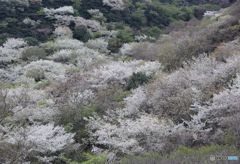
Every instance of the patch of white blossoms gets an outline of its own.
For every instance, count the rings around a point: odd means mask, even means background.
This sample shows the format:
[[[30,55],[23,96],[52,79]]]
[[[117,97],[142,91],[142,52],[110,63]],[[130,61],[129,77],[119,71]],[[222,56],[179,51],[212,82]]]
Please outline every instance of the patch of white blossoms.
[[[212,115],[223,120],[235,120],[233,119],[228,119],[234,117],[227,112],[235,113],[238,117],[234,116],[235,119],[239,117],[239,96],[240,80],[239,76],[235,79],[233,85],[228,89],[214,95],[213,101],[203,105],[198,104],[197,96],[192,96],[194,103],[191,107],[197,109],[197,114],[192,115],[189,121],[185,120],[183,123],[175,124],[169,119],[158,118],[159,115],[150,114],[144,111],[144,105],[148,103],[149,100],[148,95],[152,100],[156,97],[156,100],[150,102],[154,105],[161,103],[159,107],[161,108],[165,101],[175,92],[184,92],[187,87],[198,93],[205,87],[220,81],[224,84],[236,74],[236,72],[240,72],[239,57],[235,56],[227,59],[227,63],[219,62],[215,61],[205,56],[195,60],[191,65],[169,75],[164,83],[159,81],[155,84],[161,87],[154,89],[153,95],[149,95],[147,88],[143,88],[141,87],[133,90],[131,95],[124,99],[125,105],[124,109],[117,109],[113,111],[107,111],[107,114],[103,117],[96,116],[90,119],[88,126],[90,130],[93,142],[97,145],[103,145],[113,150],[128,153],[147,151],[160,151],[165,149],[169,141],[167,141],[168,136],[185,134],[186,132],[193,139],[197,140],[202,137],[197,134],[203,133],[207,134],[211,128],[205,128],[206,124],[205,120]],[[121,78],[128,76],[125,74],[117,73],[117,77]],[[182,101],[180,96],[176,101]],[[103,75],[107,76],[108,75],[105,71]],[[116,73],[111,71],[111,75]],[[129,68],[129,64],[125,69]],[[112,78],[110,74],[108,78]],[[122,70],[119,67],[118,70]]]
[[[103,30],[104,29],[98,21],[94,20],[84,19],[86,18],[80,17],[75,17],[71,15],[56,15],[53,17],[57,19],[56,23],[58,24],[56,25],[63,25],[67,26],[70,25],[70,22],[74,22],[76,25],[77,26],[84,26],[88,28],[90,30],[94,32]]]
[[[127,106],[123,109],[117,109],[114,111],[109,111],[107,116],[102,118],[98,117],[92,118],[89,119],[89,128],[91,132],[92,130],[91,136],[96,139],[93,143],[104,145],[111,149],[114,149],[118,151],[126,153],[138,152],[144,152],[146,144],[141,145],[141,140],[142,138],[146,139],[150,142],[155,142],[150,139],[152,134],[157,134],[159,138],[163,136],[170,134],[169,130],[173,128],[173,124],[166,120],[161,120],[154,116],[140,111],[140,106],[145,102],[146,98],[144,88],[141,87],[134,90],[132,94],[124,100]],[[154,143],[160,147],[165,145],[162,143]],[[134,119],[128,116],[133,116],[134,114]]]
[[[59,15],[70,15],[74,14],[74,10],[72,6],[63,6],[65,7],[61,7],[56,9],[52,9],[44,8],[44,11],[46,15],[52,17],[50,16]]]
[[[112,8],[112,10],[123,10],[125,8],[125,4],[124,4],[123,0],[103,0],[103,4]]]
[[[84,44],[82,43],[84,42],[79,41],[79,40],[67,38],[62,39],[58,38],[60,39],[57,39],[52,42],[48,42],[43,44],[43,46],[48,48],[48,47],[56,50],[65,49],[78,49],[82,48]]]
[[[21,53],[27,45],[27,44],[23,39],[19,38],[10,38],[2,45],[4,46],[0,46],[0,61],[5,61],[7,62],[11,60],[17,59],[19,58]]]
[[[54,30],[53,35],[54,33],[55,37],[62,38],[72,38],[73,34],[70,28],[66,26],[59,26]]]
[[[132,55],[132,49],[133,49],[136,44],[137,46],[137,43],[133,42],[131,43],[127,43],[123,44],[121,48],[120,49],[120,54],[123,55]]]
[[[98,39],[90,40],[86,43],[86,46],[92,49],[98,50],[100,52],[105,53],[109,53],[109,50],[107,49],[108,45],[107,39],[106,41],[104,38],[96,38]]]
[[[9,105],[10,103],[12,108],[10,109],[13,115],[12,116],[12,120],[17,121],[23,121],[29,119],[27,120],[34,121],[43,121],[45,122],[53,120],[53,117],[57,114],[58,110],[54,107],[54,103],[52,99],[48,98],[47,94],[42,90],[36,90],[28,88],[18,87],[19,88],[8,89],[7,96],[7,102]]]
[[[4,48],[11,49],[16,49],[24,47],[27,45],[25,41],[23,39],[19,38],[9,38],[3,45]]]
[[[75,142],[74,141],[73,138],[75,134],[71,133],[66,133],[63,127],[59,126],[54,126],[54,124],[53,123],[49,123],[45,125],[36,125],[28,126],[25,128],[15,128],[8,132],[7,133],[4,137],[4,141],[9,143],[16,144],[19,142],[23,142],[24,144],[25,145],[30,147],[31,149],[28,151],[35,150],[43,153],[48,151],[55,152],[62,149],[71,144]]]
[[[106,55],[103,54],[98,51],[89,48],[80,41],[73,39],[69,39],[66,38],[62,39],[57,39],[54,41],[43,44],[43,46],[54,50],[57,50],[54,54],[48,57],[48,58],[53,60],[57,62],[66,62],[72,59],[73,59],[76,65],[80,68],[86,69],[87,68],[91,65],[98,62],[103,61],[107,58]],[[104,47],[99,46],[101,47],[98,48],[105,48],[105,44]]]
[[[55,61],[43,60],[37,60],[39,61],[34,61],[24,67],[23,69],[25,72],[25,74],[28,70],[37,69],[42,69],[44,72],[44,74],[48,80],[64,80],[66,78],[65,75],[66,71],[71,68],[71,66],[59,63],[53,62]]]
[[[240,96],[240,75],[238,74],[236,78],[236,80],[235,78],[231,87],[230,85],[230,88],[223,91],[213,97],[213,102],[211,106],[209,107],[213,110],[215,110],[215,114],[221,115],[223,117],[227,117],[228,114],[230,117],[230,113],[239,114],[240,116],[240,100],[239,102]]]
[[[70,60],[71,57],[73,53],[73,51],[69,49],[62,49],[56,52],[51,56],[48,58],[54,60],[55,62],[62,61],[66,61]]]
[[[10,3],[12,5],[17,6],[21,5],[19,6],[24,6],[29,7],[29,0],[0,0],[0,2]],[[39,1],[41,0],[37,0]]]
[[[40,24],[40,21],[36,21],[32,19],[31,19],[28,17],[24,19],[23,22],[24,24],[28,25],[35,26]]]
[[[91,73],[92,79],[96,83],[100,85],[104,85],[113,80],[116,80],[122,83],[124,83],[124,79],[129,78],[133,73],[142,72],[147,74],[145,75],[150,75],[159,70],[161,65],[160,64],[159,62],[147,62],[140,60],[135,60],[128,62],[118,61],[114,61],[104,65],[99,68],[96,69]]]
[[[139,109],[144,102],[145,102],[147,97],[146,98],[146,93],[145,88],[141,87],[138,88],[132,91],[132,94],[124,99],[124,101],[126,105],[122,112],[124,118],[126,116],[137,115],[139,111]]]
[[[90,49],[86,47],[83,48],[79,49],[75,51],[76,58],[78,67],[85,69],[86,69],[93,64],[97,64],[97,63],[102,61],[103,62],[108,58],[105,55],[101,54],[97,51]]]
[[[91,100],[93,97],[94,99],[94,94],[92,90],[87,90],[89,89],[85,90],[81,92],[70,92],[68,93],[69,97],[69,100],[68,101],[72,104],[82,104],[87,105],[90,99]]]

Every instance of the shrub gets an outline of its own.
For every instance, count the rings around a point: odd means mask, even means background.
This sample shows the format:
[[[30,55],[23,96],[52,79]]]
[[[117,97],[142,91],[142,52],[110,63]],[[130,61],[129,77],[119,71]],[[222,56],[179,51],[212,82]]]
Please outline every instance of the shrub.
[[[64,7],[60,7],[56,9],[51,9],[45,8],[43,9],[44,13],[48,16],[59,15],[70,15],[74,14],[74,10],[72,6],[62,6]]]
[[[31,47],[27,49],[22,52],[22,56],[21,58],[26,61],[27,60],[33,60],[44,59],[47,55],[46,51],[42,48],[36,47]]]
[[[132,31],[128,29],[122,29],[124,30],[120,30],[117,35],[116,37],[110,39],[108,43],[108,49],[113,52],[118,52],[119,48],[125,43],[133,42],[134,40],[134,35]]]
[[[120,39],[116,38],[111,38],[108,43],[108,49],[112,52],[118,52],[119,49],[122,45],[123,44]]]
[[[146,30],[146,34],[151,37],[158,38],[161,33],[161,29],[159,27],[155,26],[151,27]]]
[[[108,49],[112,52],[118,52],[119,49],[122,45],[123,44],[120,39],[116,38],[111,38],[108,43]]]
[[[26,151],[26,147],[24,147],[25,145],[19,142],[18,144],[14,144],[5,142],[1,142],[0,145],[0,155],[1,153],[0,159],[1,163],[10,163],[14,161],[15,162],[24,163],[25,160],[26,162],[26,157],[30,154]]]
[[[24,65],[24,69],[27,73],[28,70],[37,69],[42,69],[44,71],[46,79],[50,80],[54,80],[60,81],[65,79],[65,74],[67,69],[71,68],[71,66],[67,65],[66,65],[49,60],[40,60],[36,61],[33,61],[25,66]]]
[[[45,14],[44,8],[41,8],[35,13],[39,16],[44,16]]]
[[[132,76],[133,73],[142,72],[143,72],[148,76],[154,74],[161,66],[159,62],[145,62],[141,60],[134,60],[132,61],[125,62],[123,61],[113,61],[108,63],[104,65],[104,67],[99,68],[95,69],[91,72],[91,76],[95,78],[96,80],[94,83],[97,81],[97,85],[102,85],[104,86],[108,84],[126,84],[126,80],[124,79],[127,79]]]
[[[120,0],[110,0],[112,1],[108,0],[103,0],[103,5],[104,5],[108,6],[112,8],[112,10],[123,10],[125,6],[124,1]]]
[[[153,89],[149,96],[150,97],[150,101],[149,105],[153,107],[152,109],[150,108],[146,110],[152,110],[153,113],[160,116],[167,117],[171,118],[174,122],[178,122],[176,123],[182,122],[182,120],[189,120],[190,118],[189,113],[189,109],[193,102],[193,92],[190,88],[190,83],[187,81],[185,76],[180,74],[176,76],[178,77],[173,77],[176,75],[171,75],[167,78],[165,79],[161,77],[160,76],[159,81],[155,82],[157,86],[158,84],[158,88],[151,88]],[[174,80],[172,79],[170,78],[174,78]],[[177,78],[177,82],[176,84],[176,80]]]
[[[4,48],[11,49],[17,49],[25,47],[27,45],[25,41],[23,39],[19,38],[8,38],[7,40],[3,45]]]
[[[80,10],[81,2],[81,0],[71,0],[73,1],[73,5],[74,9],[79,10]]]
[[[133,32],[131,28],[122,26],[123,27],[119,27],[122,29],[118,31],[117,36],[116,36],[112,38],[108,41],[108,49],[113,52],[118,52],[119,48],[125,43],[129,43],[134,41],[134,36]]]
[[[78,26],[74,28],[73,37],[84,42],[86,42],[90,39],[92,38],[91,34],[87,28],[88,27],[82,26]]]
[[[226,58],[227,58],[234,55],[238,54],[240,51],[240,40],[238,39],[236,39],[236,40],[225,43],[220,44],[214,51],[211,55],[215,57],[217,60],[222,61],[226,60]]]
[[[153,106],[153,113],[158,111],[160,115],[169,116],[173,119],[178,120],[185,119],[189,118],[190,107],[192,103],[196,100],[202,102],[207,101],[215,94],[221,91],[235,77],[237,71],[239,71],[240,67],[239,63],[237,61],[238,57],[228,59],[227,62],[228,63],[218,62],[207,57],[203,57],[196,60],[189,66],[185,66],[185,68],[178,70],[164,78],[162,75],[154,82],[156,86],[151,89],[149,97],[151,98],[150,105]],[[232,106],[231,109],[235,109]],[[226,104],[226,100],[224,103]]]
[[[146,75],[146,74],[142,72],[137,72],[139,73],[133,73],[133,74],[127,82],[127,90],[134,89],[141,85],[142,85],[148,82],[151,77]]]
[[[117,39],[118,38],[122,41],[120,42],[127,43],[135,41],[134,40],[134,34],[133,33],[130,29],[126,28],[127,29],[120,30],[117,35]]]
[[[135,59],[147,60],[152,61],[157,60],[157,56],[155,55],[159,52],[158,51],[155,44],[153,43],[145,42],[142,42],[138,43],[134,43],[126,45],[124,45],[121,50],[124,50],[123,48],[128,51],[125,51],[125,54],[130,56],[134,58]]]
[[[122,102],[124,99],[125,98],[131,93],[129,91],[125,91],[118,89],[116,93],[115,91],[115,94],[111,97],[113,97],[113,101],[120,102]]]
[[[45,78],[44,71],[42,69],[38,68],[34,68],[32,69],[27,71],[26,74],[27,77],[32,78],[37,82],[38,82],[44,79]]]
[[[67,130],[69,130],[76,133],[75,137],[76,141],[81,142],[82,142],[82,139],[88,137],[88,133],[86,129],[85,128],[86,123],[85,117],[89,117],[93,115],[95,113],[96,109],[97,108],[93,105],[92,104],[88,105],[82,105],[74,106],[74,104],[64,104],[64,107],[60,107],[60,112],[57,118],[58,123],[65,126]]]
[[[0,36],[0,45],[2,45],[6,42],[7,38],[2,36]]]
[[[229,145],[235,145],[237,143],[238,139],[238,137],[239,137],[240,137],[240,136],[239,136],[237,136],[236,131],[235,133],[233,129],[229,129],[224,133],[223,140],[224,144]]]
[[[112,85],[107,89],[99,89],[95,96],[94,103],[95,104],[97,113],[102,115],[103,114],[107,111],[105,110],[113,110],[117,108],[119,108],[123,106],[123,102],[124,98],[125,98],[129,95],[129,91],[126,91],[121,88],[121,86],[114,84],[116,85]]]
[[[39,42],[36,38],[32,37],[27,37],[23,40],[25,40],[29,46],[35,46],[39,44]]]
[[[51,59],[53,59],[53,61],[58,62],[65,63],[69,62],[72,56],[73,52],[71,50],[65,49],[63,49],[55,53],[51,56]]]
[[[170,34],[168,38],[161,41],[157,43],[155,48],[158,53],[159,60],[164,66],[166,71],[171,71],[175,70],[180,67],[182,67],[183,63],[192,59],[192,57],[196,57],[203,53],[209,53],[213,51],[220,43],[232,40],[239,34],[239,29],[237,21],[236,23],[236,18],[232,17],[225,20],[220,23],[216,22],[209,25],[207,27],[200,30],[189,27],[189,31],[190,29],[194,32],[183,32],[185,31]]]
[[[64,38],[72,38],[73,34],[70,28],[66,26],[58,26],[54,31],[53,33],[55,37]]]
[[[203,17],[203,16],[206,10],[204,8],[200,7],[198,7],[194,8],[194,12],[193,10],[194,16],[198,19],[204,18]]]
[[[94,93],[92,91],[85,88],[86,87],[83,80],[78,76],[76,76],[61,84],[55,87],[52,92],[53,96],[56,96],[55,100],[58,105],[59,110],[59,114],[57,118],[57,122],[62,125],[66,126],[70,125],[72,126],[71,130],[77,133],[75,138],[79,141],[84,137],[88,134],[87,133],[85,129],[86,120],[83,118],[88,117],[89,117],[95,113],[96,112],[96,108],[95,104],[91,103],[92,98],[94,97]]]
[[[34,87],[34,89],[41,90],[39,89],[44,89],[46,87],[50,84],[51,84],[49,80],[45,79],[43,79],[37,83]]]
[[[27,126],[19,128],[20,127],[15,127],[10,131],[8,135],[9,141],[13,144],[22,144],[30,149],[28,149],[30,153],[31,152],[36,151],[36,152],[47,153],[56,152],[63,149],[74,142],[73,138],[75,134],[71,133],[66,133],[63,127],[59,126],[55,126],[52,122],[47,124],[42,125],[36,124]]]
[[[146,24],[147,20],[144,14],[144,10],[138,9],[130,16],[132,16],[133,22],[131,22],[131,25],[135,26],[133,27],[138,27],[138,28]]]

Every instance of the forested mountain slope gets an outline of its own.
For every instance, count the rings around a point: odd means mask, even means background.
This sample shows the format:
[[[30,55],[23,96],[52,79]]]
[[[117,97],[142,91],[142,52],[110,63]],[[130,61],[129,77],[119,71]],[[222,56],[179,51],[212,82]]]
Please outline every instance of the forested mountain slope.
[[[87,164],[102,163],[152,164],[159,163],[210,163],[210,155],[215,156],[240,155],[240,38],[240,2],[224,0],[106,0],[0,0],[0,163],[64,163],[83,163]]]

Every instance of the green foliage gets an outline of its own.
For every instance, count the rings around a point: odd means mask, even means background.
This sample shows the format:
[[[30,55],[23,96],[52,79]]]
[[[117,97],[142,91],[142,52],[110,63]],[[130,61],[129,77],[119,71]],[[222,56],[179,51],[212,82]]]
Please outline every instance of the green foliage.
[[[120,39],[116,38],[111,38],[108,43],[108,49],[111,51],[115,53],[116,51],[117,53],[119,49],[122,45],[123,44]]]
[[[180,146],[176,151],[171,154],[172,159],[173,158],[178,156],[182,156],[195,155],[195,154],[200,155],[209,155],[210,153],[217,152],[221,151],[225,149],[225,146],[217,145],[212,145],[208,146],[204,146],[199,148],[191,148],[183,146]]]
[[[133,19],[132,24],[133,26],[134,24],[134,26],[139,28],[144,25],[146,25],[147,21],[146,16],[145,18],[144,10],[140,9],[138,9],[134,12],[133,12],[131,16],[132,16],[132,21]]]
[[[127,43],[135,41],[134,40],[134,35],[132,31],[130,30],[132,29],[123,29],[122,31],[121,29],[117,35],[117,38],[121,40],[122,43]]]
[[[223,140],[224,144],[231,145],[233,145],[237,143],[238,138],[234,131],[231,129],[228,130],[228,131],[224,133]]]
[[[8,22],[6,21],[0,21],[0,29],[2,29],[7,28],[8,24]]]
[[[81,6],[81,0],[72,0],[74,9],[78,10],[76,11],[80,10]]]
[[[203,8],[198,6],[199,7],[195,7],[193,11],[194,16],[199,19],[203,18],[204,12],[207,11]]]
[[[44,8],[41,8],[35,13],[39,16],[44,16],[45,15]]]
[[[101,32],[93,32],[92,34],[92,38],[98,38],[102,36]]]
[[[46,79],[43,79],[37,83],[34,87],[34,89],[40,90],[38,89],[43,89],[50,84],[50,81]]]
[[[133,42],[134,40],[134,35],[132,31],[130,30],[132,29],[126,28],[121,30],[120,30],[117,35],[116,37],[110,39],[108,43],[108,49],[112,51],[113,52],[118,52],[119,48],[125,43]]]
[[[107,161],[107,159],[105,154],[98,155],[94,155],[89,153],[86,153],[84,154],[87,160],[87,161],[82,162],[82,164],[105,164]]]
[[[96,106],[92,104],[85,106],[82,107],[81,112],[80,112],[82,117],[87,117],[91,116],[95,111],[96,113]]]
[[[65,125],[64,128],[67,132],[71,132],[73,129],[74,128],[72,123],[69,123]]]
[[[70,104],[65,106],[60,109],[61,111],[58,117],[58,123],[62,125],[68,130],[76,133],[75,138],[76,140],[80,142],[82,138],[87,137],[88,135],[88,133],[85,127],[87,121],[83,118],[91,116],[96,112],[96,106],[92,104],[86,105],[78,105]]]
[[[22,85],[21,83],[16,83],[4,82],[0,82],[0,89],[14,89]]]
[[[218,161],[210,161],[210,156],[213,155],[217,155],[226,156],[230,154],[238,155],[240,152],[237,148],[229,146],[217,145],[208,145],[210,146],[205,146],[197,148],[191,148],[182,146],[177,149],[177,150],[173,152],[168,155],[164,155],[157,153],[147,153],[140,156],[127,156],[120,161],[121,164],[142,164],[169,163],[183,163],[185,164],[200,163],[204,164],[220,162]]]
[[[15,18],[11,18],[9,17],[5,19],[9,24],[15,24],[19,21]]]
[[[6,42],[7,38],[2,36],[0,36],[0,45],[2,45]]]
[[[39,42],[36,38],[32,37],[27,37],[23,39],[27,42],[27,44],[30,46],[35,46],[39,44]]]
[[[155,0],[150,3],[145,2],[141,2],[134,0],[129,1],[125,1],[126,7],[125,9],[121,11],[111,10],[109,6],[103,5],[102,1],[92,0],[81,0],[81,6],[78,10],[81,15],[85,17],[90,18],[90,16],[86,10],[93,9],[98,9],[105,15],[103,16],[107,18],[107,22],[123,22],[128,25],[135,29],[141,29],[144,27],[153,26],[164,27],[168,25],[175,20],[183,20],[185,21],[190,20],[193,15],[193,11],[191,5],[191,1],[187,7],[185,3],[176,3],[173,1],[162,1]]]
[[[33,60],[44,59],[47,55],[46,51],[45,50],[45,49],[38,47],[31,47],[23,51],[21,58],[24,60]]]
[[[185,8],[187,7],[180,9],[180,12],[178,16],[177,15],[177,20],[189,21],[193,16],[193,12],[192,8]]]
[[[145,30],[146,35],[150,36],[151,37],[158,38],[161,33],[161,29],[159,27],[155,26],[151,27],[150,27]]]
[[[28,70],[26,73],[26,77],[32,78],[37,82],[41,81],[41,80],[45,79],[44,71],[40,68],[33,68],[35,69]]]
[[[92,36],[90,32],[87,28],[88,27],[82,26],[77,26],[76,28],[75,26],[73,33],[73,37],[84,42],[88,42],[87,41],[92,38]]]
[[[116,92],[115,93],[113,96],[113,101],[120,102],[122,102],[124,99],[125,98],[131,93],[129,91],[119,90]]]
[[[66,70],[67,74],[73,74],[78,73],[82,70],[78,67],[73,67],[69,68]]]
[[[47,104],[46,100],[42,99],[44,100],[40,100],[37,102],[37,106],[41,108],[43,108],[47,106]]]
[[[78,128],[78,124],[81,124],[81,121],[85,122],[84,119],[84,117],[88,117],[92,115],[96,110],[96,106],[91,104],[90,105],[82,106],[78,106],[74,107],[70,106],[66,107],[67,109],[65,110],[64,108],[61,114],[61,120],[60,120],[62,124],[66,125],[70,123],[72,123],[74,125],[74,129]]]
[[[148,82],[151,77],[146,75],[145,73],[139,72],[137,73],[133,73],[133,74],[130,78],[127,83],[127,90],[129,90],[137,88],[139,86],[144,84]]]
[[[68,152],[68,153],[63,155],[63,156],[60,158],[64,161],[69,164],[105,164],[107,162],[107,158],[105,154],[101,154],[97,155],[87,152],[83,152],[77,151],[79,152],[73,151],[72,152]]]

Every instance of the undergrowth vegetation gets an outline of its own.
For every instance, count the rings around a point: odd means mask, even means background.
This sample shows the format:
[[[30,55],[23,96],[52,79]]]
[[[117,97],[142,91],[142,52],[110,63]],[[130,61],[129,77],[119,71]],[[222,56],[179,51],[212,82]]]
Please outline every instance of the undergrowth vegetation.
[[[240,29],[240,1],[220,0],[205,1],[201,0],[147,0],[142,1],[132,0],[20,0],[0,0],[0,139],[0,163],[33,163],[90,164],[113,163],[134,164],[177,163],[225,163],[228,155],[240,155]],[[220,162],[217,157],[225,157]]]

